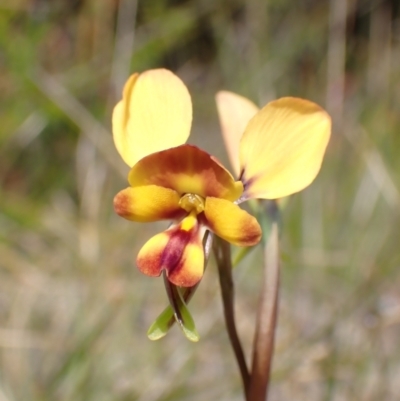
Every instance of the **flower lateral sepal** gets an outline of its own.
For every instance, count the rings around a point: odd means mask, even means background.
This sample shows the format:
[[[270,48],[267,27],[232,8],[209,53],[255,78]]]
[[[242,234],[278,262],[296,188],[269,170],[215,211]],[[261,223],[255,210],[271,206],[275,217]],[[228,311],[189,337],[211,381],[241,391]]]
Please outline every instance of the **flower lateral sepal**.
[[[151,325],[147,331],[147,335],[150,340],[155,341],[160,339],[164,337],[168,332],[172,326],[174,322],[174,312],[171,306],[167,306],[163,311]]]
[[[148,338],[153,341],[158,340],[164,337],[172,326],[171,316],[173,315],[176,321],[187,339],[193,342],[197,342],[200,338],[195,326],[193,318],[182,296],[180,288],[172,284],[168,279],[164,271],[163,276],[166,290],[170,304],[158,317],[150,327],[147,333]]]

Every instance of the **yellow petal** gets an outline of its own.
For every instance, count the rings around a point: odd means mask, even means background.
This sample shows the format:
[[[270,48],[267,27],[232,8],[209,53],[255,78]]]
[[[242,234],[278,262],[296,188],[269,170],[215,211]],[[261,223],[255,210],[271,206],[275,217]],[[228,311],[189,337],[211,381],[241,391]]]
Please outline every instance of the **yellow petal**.
[[[251,246],[257,244],[261,238],[261,229],[256,219],[237,205],[225,200],[211,197],[206,199],[204,214],[208,228],[220,237],[229,242],[235,245],[242,246]]]
[[[299,191],[309,185],[315,178],[320,168],[325,150],[329,140],[331,129],[331,118],[321,107],[310,101],[298,98],[286,97],[269,103],[251,119],[242,138],[240,145],[241,178],[245,188],[244,198],[258,198],[273,199],[283,197]]]
[[[129,166],[133,166],[137,161],[149,154],[180,145],[186,142],[190,132],[192,117],[192,108],[191,99],[186,87],[180,79],[170,71],[163,69],[147,70],[141,74],[134,74],[128,79],[123,91],[123,99],[114,107],[112,122],[114,142],[117,149],[123,159]]]
[[[180,197],[177,192],[171,189],[161,187],[154,185],[149,185],[134,188],[129,187],[119,192],[114,199],[114,208],[117,214],[129,220],[140,222],[151,222],[161,220],[174,220],[182,217],[186,212],[180,208],[179,203]]]
[[[166,231],[153,237],[143,246],[138,255],[137,260],[137,265],[140,271],[145,274],[151,276],[159,276],[163,270],[165,270],[169,281],[178,286],[185,287],[190,287],[198,283],[203,276],[204,264],[204,253],[202,243],[202,232],[195,215],[189,215],[178,225],[172,227]]]
[[[232,176],[217,160],[207,153],[197,147],[190,145],[181,145],[181,146],[169,149],[149,155],[138,162],[131,170],[128,177],[130,185],[133,187],[151,184],[161,186],[175,190],[181,195],[188,193],[196,194],[204,198],[208,196],[223,198],[233,201],[239,198],[243,191],[243,184],[239,181],[235,182]]]
[[[163,253],[170,239],[167,231],[166,231],[152,237],[151,239],[146,242],[139,252],[136,261],[137,266],[140,271],[145,275],[154,277],[160,275],[163,269],[163,265],[162,260]]]
[[[175,267],[175,268],[167,272],[167,276],[170,282],[181,287],[191,287],[197,284],[202,278],[204,271],[204,250],[200,239],[197,235],[196,241],[193,240],[186,245],[179,263]]]
[[[224,141],[233,170],[236,176],[239,176],[240,171],[239,154],[239,146],[240,140],[250,119],[259,111],[259,108],[252,102],[246,98],[229,91],[219,91],[216,96],[216,100],[220,124]]]

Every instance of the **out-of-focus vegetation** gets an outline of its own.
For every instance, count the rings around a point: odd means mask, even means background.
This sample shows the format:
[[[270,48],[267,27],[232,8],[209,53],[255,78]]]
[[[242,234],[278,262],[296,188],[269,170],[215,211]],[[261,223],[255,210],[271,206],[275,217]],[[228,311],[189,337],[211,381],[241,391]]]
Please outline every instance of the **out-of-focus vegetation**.
[[[113,194],[126,186],[127,169],[113,148],[110,132],[110,115],[128,73],[161,66],[174,70],[190,88],[194,104],[194,127],[190,142],[201,146],[227,162],[220,135],[213,95],[219,89],[230,89],[249,97],[261,105],[284,94],[307,97],[326,107],[334,118],[334,131],[320,176],[309,189],[291,198],[284,212],[282,242],[283,275],[279,325],[272,378],[271,401],[399,400],[400,388],[400,5],[399,1],[361,0],[180,0],[4,0],[0,2],[0,356],[0,400],[146,401],[161,400],[242,400],[239,377],[224,328],[215,268],[212,261],[191,306],[202,341],[190,344],[175,327],[164,340],[153,343],[146,338],[146,330],[167,302],[161,281],[142,276],[134,266],[134,254],[150,236],[164,228],[165,224],[132,224],[114,215],[112,205]],[[259,249],[255,249],[235,271],[238,321],[246,350],[250,347],[261,265]]]

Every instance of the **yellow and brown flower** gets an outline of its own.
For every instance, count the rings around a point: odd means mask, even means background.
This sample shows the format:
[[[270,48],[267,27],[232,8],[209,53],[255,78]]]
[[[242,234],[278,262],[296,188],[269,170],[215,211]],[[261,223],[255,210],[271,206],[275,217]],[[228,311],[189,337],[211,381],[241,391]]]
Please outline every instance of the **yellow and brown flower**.
[[[161,220],[172,220],[177,221],[169,229],[149,240],[140,251],[137,260],[137,265],[142,272],[151,276],[159,276],[164,269],[170,281],[175,285],[188,287],[196,284],[202,278],[204,261],[202,238],[207,228],[222,238],[236,245],[243,246],[255,245],[261,238],[261,229],[256,219],[234,203],[242,194],[244,185],[239,181],[235,181],[230,173],[209,154],[194,146],[188,145],[181,146],[154,153],[143,158],[132,167],[128,179],[131,186],[118,193],[114,200],[114,208],[119,215],[132,221],[145,222]]]
[[[131,168],[128,178],[130,186],[117,194],[114,201],[115,211],[124,218],[138,222],[149,222],[161,220],[173,220],[172,225],[165,231],[151,238],[141,249],[137,258],[138,268],[146,275],[159,276],[164,270],[170,282],[178,286],[189,287],[195,285],[203,276],[204,256],[202,241],[205,231],[209,230],[232,244],[243,246],[255,245],[261,238],[261,230],[257,220],[236,204],[251,198],[276,199],[301,190],[311,183],[319,171],[330,134],[330,118],[322,108],[307,100],[288,97],[269,103],[259,111],[249,100],[228,92],[220,92],[216,98],[223,132],[234,168],[240,179],[236,181],[228,171],[212,156],[197,147],[184,144],[189,136],[192,117],[192,108],[190,96],[183,82],[171,72],[163,69],[158,69],[132,75],[125,85],[122,98],[113,111],[113,136],[116,147],[122,158]],[[239,134],[244,131],[239,144]]]

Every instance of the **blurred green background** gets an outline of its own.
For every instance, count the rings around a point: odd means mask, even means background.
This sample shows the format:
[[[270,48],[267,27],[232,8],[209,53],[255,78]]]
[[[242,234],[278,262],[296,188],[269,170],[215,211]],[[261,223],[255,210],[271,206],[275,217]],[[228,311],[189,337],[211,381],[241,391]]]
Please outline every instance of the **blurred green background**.
[[[149,237],[165,228],[165,224],[133,224],[113,214],[112,197],[126,185],[127,169],[113,147],[110,131],[111,108],[120,97],[122,85],[131,72],[162,66],[175,71],[189,87],[194,102],[194,126],[190,140],[228,163],[218,126],[214,95],[219,88],[235,91],[262,105],[274,98],[291,94],[312,99],[327,108],[334,119],[334,131],[321,172],[311,188],[291,197],[283,216],[282,255],[282,292],[270,401],[399,400],[400,390],[400,5],[399,1],[347,0],[50,0],[0,0],[0,400],[65,401],[242,400],[240,379],[224,328],[216,270],[212,260],[191,307],[202,340],[190,344],[175,327],[164,340],[153,343],[146,338],[146,330],[167,302],[162,281],[142,276],[134,266],[135,254]],[[235,270],[238,324],[246,351],[250,351],[261,271],[261,253],[258,247]]]

